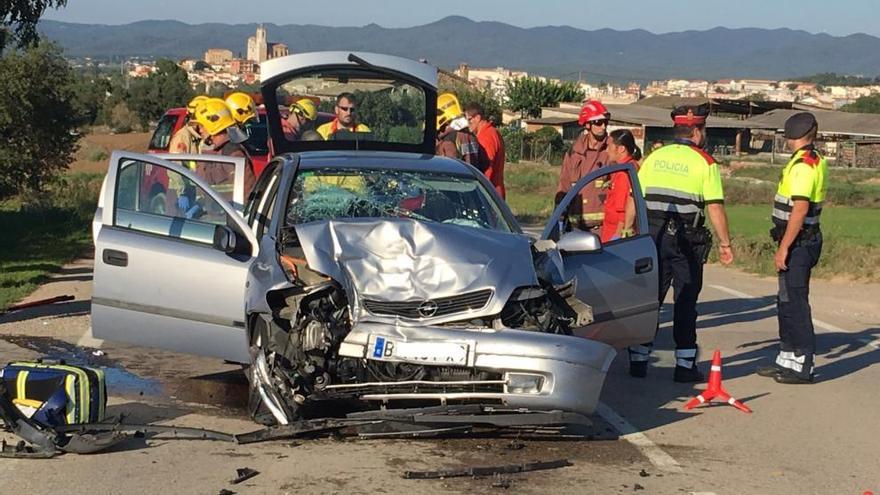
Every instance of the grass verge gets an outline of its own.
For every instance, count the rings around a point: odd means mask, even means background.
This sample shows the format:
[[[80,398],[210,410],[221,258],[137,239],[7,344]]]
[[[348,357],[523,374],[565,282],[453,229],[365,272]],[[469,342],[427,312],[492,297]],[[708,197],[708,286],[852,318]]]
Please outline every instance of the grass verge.
[[[89,228],[102,178],[95,174],[73,174],[59,179],[38,196],[24,197],[0,203],[0,229],[4,234],[4,242],[0,244],[0,312],[34,290],[48,278],[49,274],[59,270],[62,265],[83,254],[91,246],[91,232]]]

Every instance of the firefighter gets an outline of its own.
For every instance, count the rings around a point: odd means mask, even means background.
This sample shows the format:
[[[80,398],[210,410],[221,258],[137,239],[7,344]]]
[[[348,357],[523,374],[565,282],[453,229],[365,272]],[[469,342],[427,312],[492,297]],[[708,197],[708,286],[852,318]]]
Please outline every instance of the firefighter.
[[[348,131],[352,133],[367,133],[371,132],[370,128],[364,124],[358,122],[356,116],[356,104],[354,94],[346,92],[337,96],[334,111],[336,118],[333,120],[324,124],[317,128],[317,132],[326,140],[332,140],[338,131]]]
[[[756,369],[758,375],[774,378],[778,383],[793,384],[807,384],[813,381],[815,336],[808,296],[811,271],[818,261],[821,253],[823,241],[819,222],[827,185],[828,166],[826,160],[813,148],[818,129],[817,121],[811,113],[803,112],[794,115],[787,120],[784,127],[784,136],[794,153],[783,171],[773,204],[771,237],[778,245],[774,260],[778,275],[777,305],[780,343],[775,363]]]
[[[195,118],[203,130],[203,153],[242,157],[245,157],[244,195],[246,199],[255,183],[255,176],[252,163],[244,147],[241,143],[247,139],[244,132],[238,128],[230,110],[225,101],[218,98],[211,98],[202,102],[195,110]],[[229,176],[215,177],[214,174],[223,174],[221,167],[199,167],[205,169],[196,171],[210,184],[232,184],[233,182]]]
[[[485,111],[481,105],[476,103],[471,103],[466,106],[465,111],[470,132],[476,136],[478,143],[488,162],[484,173],[489,181],[494,185],[496,190],[503,200],[506,196],[506,191],[504,185],[504,167],[506,159],[505,150],[503,139],[499,132],[492,122],[484,116]]]
[[[584,128],[563,159],[555,200],[557,205],[577,182],[584,176],[609,163],[607,151],[608,143],[607,127],[611,114],[602,103],[596,100],[590,100],[584,104],[579,115],[578,124]],[[568,212],[569,225],[580,230],[591,230],[599,228],[604,220],[604,209],[599,196],[605,185],[605,181],[600,179],[590,184],[575,197],[570,204]]]
[[[316,105],[310,98],[300,98],[289,107],[289,115],[287,119],[282,120],[282,125],[285,136],[289,141],[294,141],[307,140],[303,138],[308,131],[314,131],[314,127],[318,114]]]
[[[169,153],[194,154],[199,154],[202,138],[201,133],[198,128],[198,124],[194,117],[196,107],[209,97],[200,95],[193,98],[187,105],[187,114],[185,123],[173,136],[169,144]]]
[[[475,136],[469,132],[468,121],[456,96],[450,92],[438,95],[437,136],[436,155],[455,158],[472,165],[484,173],[488,166],[488,158],[481,152],[481,148]]]
[[[233,92],[226,97],[225,101],[231,113],[233,119],[237,125],[243,127],[249,122],[253,120],[259,120],[256,103],[250,95],[242,92]]]
[[[659,301],[661,305],[671,285],[674,291],[674,314],[673,321],[676,363],[673,381],[686,383],[702,381],[702,375],[697,367],[698,349],[696,336],[697,300],[702,287],[703,268],[712,245],[712,235],[704,225],[704,208],[717,234],[720,262],[728,265],[733,259],[720,174],[714,159],[702,149],[706,139],[705,124],[708,112],[708,105],[678,107],[672,113],[676,141],[651,153],[641,165],[638,176],[648,210],[649,230],[657,248],[659,263]],[[646,377],[652,342],[629,348],[630,374],[637,377]]]

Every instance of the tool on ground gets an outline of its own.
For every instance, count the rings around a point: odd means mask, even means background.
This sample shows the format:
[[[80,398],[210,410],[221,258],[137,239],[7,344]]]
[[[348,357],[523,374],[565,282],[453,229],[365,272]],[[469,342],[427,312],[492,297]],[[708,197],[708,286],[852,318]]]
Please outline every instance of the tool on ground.
[[[752,413],[751,409],[738,400],[732,397],[722,386],[721,360],[721,353],[717,348],[714,352],[708,382],[708,386],[706,390],[690,400],[685,406],[685,410],[689,410],[699,405],[709,402],[716,398],[729,404],[746,413]]]
[[[39,306],[52,304],[60,302],[65,302],[74,300],[76,296],[70,295],[58,296],[14,305],[9,307],[5,312],[0,312],[1,314]]]

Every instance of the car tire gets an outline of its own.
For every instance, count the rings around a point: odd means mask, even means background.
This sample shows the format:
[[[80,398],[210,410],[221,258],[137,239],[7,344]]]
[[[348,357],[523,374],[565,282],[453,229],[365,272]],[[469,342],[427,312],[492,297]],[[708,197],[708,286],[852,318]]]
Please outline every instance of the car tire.
[[[252,360],[250,364],[245,370],[248,381],[248,413],[254,421],[265,426],[274,426],[280,424],[264,400],[261,382],[256,373],[256,366]],[[258,316],[253,319],[252,329],[250,336],[249,349],[254,349],[262,354],[266,352],[264,344],[268,341],[268,329],[271,323],[267,323],[263,317]],[[292,411],[278,394],[273,391],[267,391],[281,404],[283,411],[291,421],[296,419],[296,411]]]

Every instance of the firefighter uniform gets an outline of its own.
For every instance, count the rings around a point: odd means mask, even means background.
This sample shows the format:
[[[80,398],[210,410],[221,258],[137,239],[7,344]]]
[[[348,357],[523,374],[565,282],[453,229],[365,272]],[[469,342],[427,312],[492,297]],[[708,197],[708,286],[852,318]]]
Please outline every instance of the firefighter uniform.
[[[809,201],[808,209],[801,229],[790,247],[786,263],[787,269],[778,273],[778,289],[777,302],[780,348],[774,366],[759,368],[759,375],[773,376],[781,383],[807,383],[812,381],[815,347],[815,337],[809,302],[809,285],[812,268],[817,264],[822,250],[822,234],[820,228],[820,218],[826,193],[828,166],[826,160],[809,144],[797,150],[784,168],[773,204],[771,237],[779,244],[786,231],[795,200]],[[815,118],[809,113],[802,113],[794,116],[786,123],[785,138],[798,139],[810,132],[816,124]]]
[[[698,352],[696,338],[697,300],[702,287],[703,269],[711,244],[711,235],[704,225],[704,206],[710,203],[723,203],[723,192],[719,170],[713,158],[689,140],[678,140],[651,153],[642,163],[638,176],[648,211],[650,233],[657,247],[659,266],[659,303],[663,302],[671,285],[674,291],[674,331],[676,367],[674,380],[682,382],[700,381],[702,377],[696,367]],[[629,348],[631,372],[634,376],[644,376],[652,348],[652,342]],[[702,125],[706,121],[701,109],[695,116],[692,107],[686,113],[693,125]],[[681,114],[685,109],[677,109],[673,116],[676,123],[682,122],[675,113]]]

